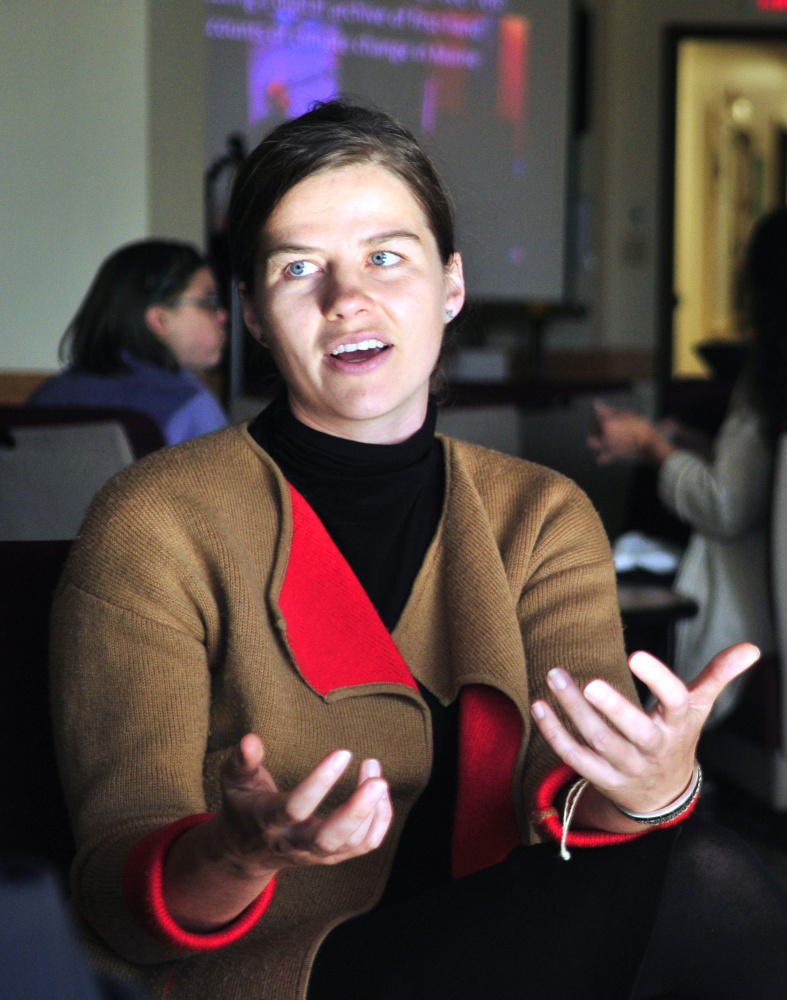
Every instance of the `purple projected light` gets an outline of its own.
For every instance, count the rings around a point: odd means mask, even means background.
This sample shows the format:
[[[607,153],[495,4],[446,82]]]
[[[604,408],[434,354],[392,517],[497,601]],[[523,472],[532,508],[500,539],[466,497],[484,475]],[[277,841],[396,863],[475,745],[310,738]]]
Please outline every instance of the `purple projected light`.
[[[472,295],[491,301],[558,300],[565,294],[566,165],[572,0],[205,0],[209,90],[208,148],[211,159],[220,156],[230,132],[243,133],[250,148],[281,123],[338,94],[386,109],[424,138],[456,200],[460,224],[459,233]]]
[[[293,24],[293,20],[285,15],[281,20],[288,22],[282,36],[287,41],[282,45],[253,44],[248,47],[247,79],[248,99],[248,127],[252,129],[265,119],[282,120],[303,114],[315,101],[331,99],[338,91],[339,60],[336,53],[339,31],[314,19]]]

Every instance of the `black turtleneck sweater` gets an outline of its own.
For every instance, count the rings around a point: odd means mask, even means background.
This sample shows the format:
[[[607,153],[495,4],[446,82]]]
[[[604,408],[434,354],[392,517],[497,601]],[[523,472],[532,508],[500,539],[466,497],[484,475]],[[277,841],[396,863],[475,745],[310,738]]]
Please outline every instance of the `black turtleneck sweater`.
[[[287,479],[312,507],[365,590],[389,631],[393,630],[405,606],[440,519],[445,488],[443,451],[435,433],[437,406],[430,400],[425,425],[410,438],[394,445],[367,444],[336,437],[309,428],[294,418],[283,393],[250,424],[251,437],[272,457]],[[382,902],[392,902],[447,881],[450,877],[450,848],[456,793],[458,728],[456,704],[445,708],[426,688],[418,686],[432,713],[434,759],[429,784],[409,816]]]

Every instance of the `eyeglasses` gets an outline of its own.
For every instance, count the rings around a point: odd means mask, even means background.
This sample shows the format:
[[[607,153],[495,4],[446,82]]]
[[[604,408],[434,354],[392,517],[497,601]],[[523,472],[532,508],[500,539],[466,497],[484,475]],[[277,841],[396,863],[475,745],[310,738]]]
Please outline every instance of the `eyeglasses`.
[[[176,301],[176,304],[190,304],[202,309],[210,311],[214,313],[220,311],[223,307],[220,297],[216,294],[199,297],[189,296],[183,296]]]

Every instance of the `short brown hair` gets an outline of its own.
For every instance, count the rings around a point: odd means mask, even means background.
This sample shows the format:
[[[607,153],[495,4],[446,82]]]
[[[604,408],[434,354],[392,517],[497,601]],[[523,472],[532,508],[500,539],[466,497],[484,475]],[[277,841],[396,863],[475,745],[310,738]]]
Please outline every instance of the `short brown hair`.
[[[423,210],[444,265],[455,251],[453,212],[449,196],[434,166],[409,130],[383,111],[347,103],[339,99],[316,104],[310,111],[277,127],[243,161],[234,180],[228,216],[228,233],[234,276],[249,289],[253,289],[255,268],[263,227],[278,203],[288,191],[303,179],[322,171],[360,164],[378,164],[405,182]]]

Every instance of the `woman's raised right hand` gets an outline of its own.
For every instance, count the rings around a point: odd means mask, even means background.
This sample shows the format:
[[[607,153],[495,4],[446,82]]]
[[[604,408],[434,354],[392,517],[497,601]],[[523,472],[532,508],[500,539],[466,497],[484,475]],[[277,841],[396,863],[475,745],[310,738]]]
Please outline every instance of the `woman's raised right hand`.
[[[227,852],[252,874],[273,873],[283,867],[317,864],[335,864],[375,849],[382,843],[392,820],[392,807],[387,782],[382,778],[379,761],[372,759],[362,761],[355,790],[347,800],[327,816],[319,817],[315,812],[349,765],[351,754],[346,750],[335,750],[326,757],[290,792],[281,792],[264,764],[265,749],[258,735],[246,734],[225,763],[221,775],[223,805],[219,818]]]
[[[367,853],[381,844],[392,821],[392,807],[387,783],[382,777],[379,762],[370,758],[361,762],[356,787],[348,799],[327,816],[317,816],[316,811],[347,767],[351,756],[345,749],[331,752],[290,792],[281,792],[264,763],[265,750],[259,736],[246,734],[224,764],[221,774],[222,807],[214,816],[184,833],[172,845],[165,859],[162,888],[168,913],[181,928],[196,933],[209,933],[231,922],[263,891],[279,869],[300,865],[333,864]]]

